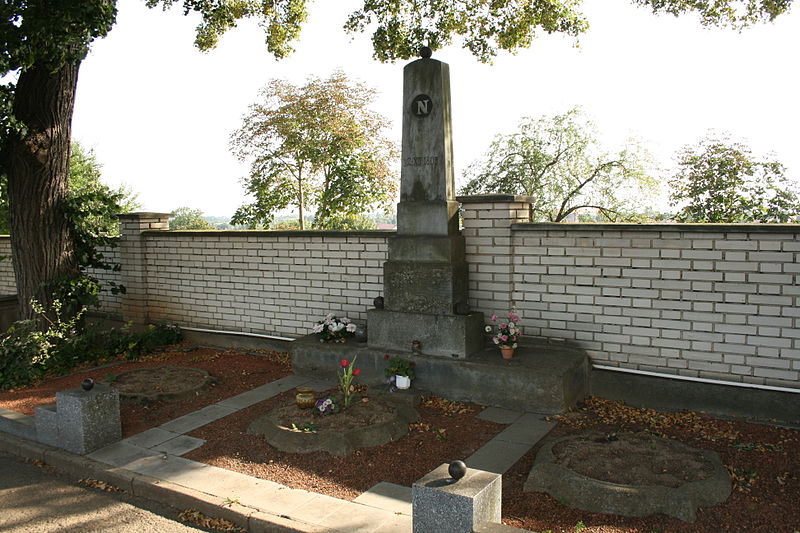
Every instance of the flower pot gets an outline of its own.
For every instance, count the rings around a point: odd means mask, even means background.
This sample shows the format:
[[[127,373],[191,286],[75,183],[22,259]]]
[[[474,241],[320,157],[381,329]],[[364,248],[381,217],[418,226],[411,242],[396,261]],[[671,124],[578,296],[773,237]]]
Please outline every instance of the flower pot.
[[[410,388],[411,380],[408,376],[395,375],[395,380],[396,388],[404,390]]]
[[[315,393],[313,389],[305,387],[300,387],[296,389],[297,391],[295,398],[295,405],[301,409],[307,409],[315,406],[316,400]]]
[[[503,359],[511,359],[513,358],[514,348],[510,346],[500,346],[500,348]]]

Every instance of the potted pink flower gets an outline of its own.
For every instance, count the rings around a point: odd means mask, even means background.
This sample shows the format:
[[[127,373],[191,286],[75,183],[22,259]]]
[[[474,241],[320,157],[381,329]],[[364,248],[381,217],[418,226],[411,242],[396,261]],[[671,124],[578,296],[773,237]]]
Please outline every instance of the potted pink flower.
[[[485,330],[488,334],[494,332],[492,337],[493,343],[500,348],[502,355],[504,359],[512,359],[514,350],[518,345],[519,330],[517,326],[521,319],[517,314],[510,312],[506,315],[506,320],[500,320],[496,314],[491,317],[491,322],[497,325],[487,325]]]

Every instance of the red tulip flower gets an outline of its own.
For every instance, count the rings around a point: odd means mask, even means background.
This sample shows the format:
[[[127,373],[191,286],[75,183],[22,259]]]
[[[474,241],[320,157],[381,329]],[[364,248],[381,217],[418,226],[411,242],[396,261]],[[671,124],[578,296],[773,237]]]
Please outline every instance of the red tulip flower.
[[[359,375],[360,371],[361,370],[357,368],[353,370],[353,375],[355,376]]]
[[[345,368],[346,367],[347,367],[349,363],[348,360],[344,359],[342,360],[341,361],[341,367]]]

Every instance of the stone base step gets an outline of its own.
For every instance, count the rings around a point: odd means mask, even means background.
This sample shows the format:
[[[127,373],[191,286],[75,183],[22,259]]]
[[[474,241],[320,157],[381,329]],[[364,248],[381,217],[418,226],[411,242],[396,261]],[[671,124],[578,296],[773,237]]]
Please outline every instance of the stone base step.
[[[576,404],[588,391],[589,359],[584,351],[570,346],[538,343],[531,339],[523,339],[512,360],[503,360],[496,346],[488,346],[468,359],[450,359],[390,350],[371,348],[365,343],[350,341],[343,343],[320,343],[316,335],[309,335],[293,342],[291,346],[294,373],[322,379],[335,379],[341,360],[357,357],[356,367],[362,369],[356,381],[373,386],[385,384],[386,355],[399,355],[416,363],[412,389],[430,392],[449,399],[467,401],[521,411],[530,411],[549,414],[559,413]]]

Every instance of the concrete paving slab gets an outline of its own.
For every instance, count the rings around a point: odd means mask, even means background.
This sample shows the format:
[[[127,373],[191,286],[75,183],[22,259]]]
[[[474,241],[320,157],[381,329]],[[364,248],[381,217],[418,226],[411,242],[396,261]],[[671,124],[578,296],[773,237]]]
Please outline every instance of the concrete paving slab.
[[[0,408],[0,431],[30,440],[36,440],[37,436],[34,417],[28,416],[22,413],[12,410],[4,408]]]
[[[266,396],[263,391],[251,390],[218,402],[214,405],[240,410],[249,407],[273,396]]]
[[[248,489],[247,493],[239,497],[239,502],[243,505],[255,507],[277,515],[292,516],[295,510],[302,506],[307,504],[320,495],[312,492],[300,489],[294,489],[280,485],[276,488],[263,485],[256,485]],[[335,527],[329,525],[325,527]]]
[[[218,469],[205,464],[169,455],[160,454],[155,456],[142,458],[128,464],[125,468],[137,473],[165,480],[194,489],[203,490],[199,487],[207,486],[213,477],[219,474]]]
[[[180,456],[198,448],[204,445],[206,440],[197,438],[186,435],[182,435],[154,446],[151,449],[160,453],[165,454]]]
[[[33,425],[34,421],[34,418],[30,416],[17,411],[1,407],[0,408],[0,417],[15,421],[24,424],[28,424]]]
[[[350,502],[345,502],[351,506],[346,511],[333,513],[326,515],[319,523],[319,525],[333,528],[351,533],[371,533],[380,527],[385,523],[394,518],[394,514],[390,512],[365,506],[361,506]]]
[[[237,411],[238,409],[214,404],[194,412],[188,414],[161,425],[159,428],[179,434],[183,434],[203,426],[224,417]]]
[[[247,531],[250,533],[343,533],[338,530],[281,517],[273,514],[256,511],[249,516],[248,521],[248,526]]]
[[[534,413],[525,413],[522,417],[498,434],[495,439],[514,443],[527,444],[532,446],[544,437],[556,424],[553,422],[545,420],[546,415]]]
[[[499,474],[503,474],[526,453],[530,450],[531,445],[520,443],[502,441],[495,438],[490,441],[466,459],[465,462],[469,468],[471,468]]]
[[[378,525],[371,533],[411,533],[413,530],[413,526],[412,517],[404,515],[395,515]]]
[[[156,457],[162,455],[151,450],[120,441],[95,451],[86,456],[90,458],[117,467],[127,467],[138,460],[151,457]]]
[[[195,478],[183,479],[180,483],[192,489],[221,497],[239,501],[242,505],[250,505],[257,502],[261,499],[268,498],[276,491],[284,486],[269,480],[263,480],[235,472],[209,466],[212,470],[207,471],[212,476],[198,482]],[[259,507],[257,504],[252,507]]]
[[[150,448],[161,444],[179,436],[179,434],[177,433],[165,430],[159,427],[155,427],[142,432],[122,440],[121,442],[144,448]]]
[[[412,515],[412,488],[388,482],[380,482],[369,489],[357,497],[353,501],[360,504],[410,516]]]
[[[290,512],[286,515],[293,519],[310,523],[319,524],[327,516],[333,513],[343,513],[350,512],[351,508],[349,502],[325,495],[319,494],[318,495]]]
[[[476,418],[502,424],[511,424],[513,423],[523,416],[524,412],[496,407],[488,407],[476,416]]]

